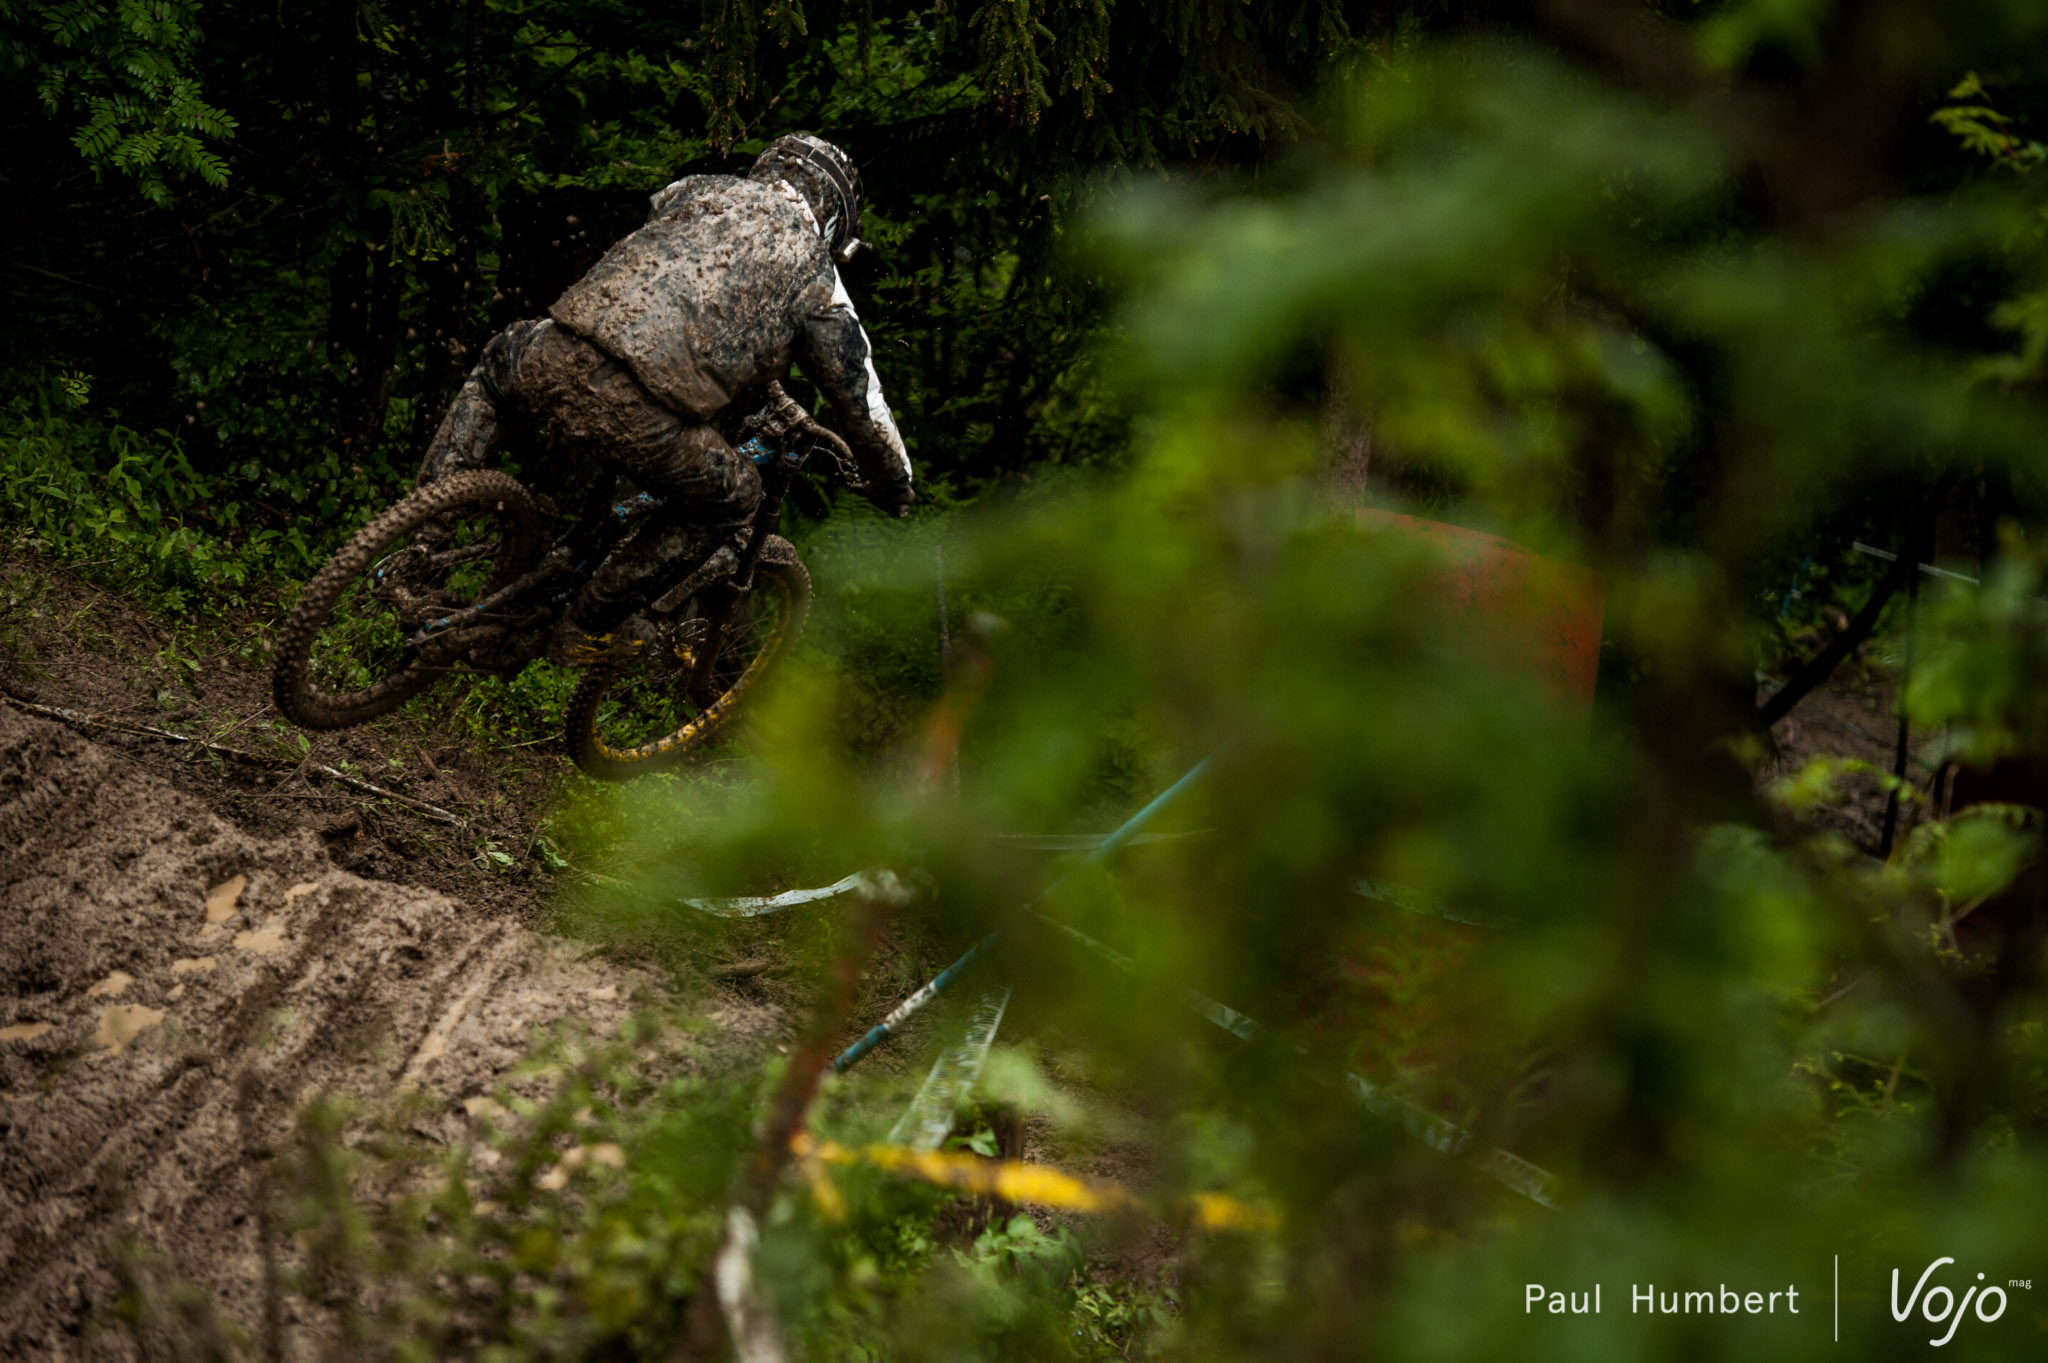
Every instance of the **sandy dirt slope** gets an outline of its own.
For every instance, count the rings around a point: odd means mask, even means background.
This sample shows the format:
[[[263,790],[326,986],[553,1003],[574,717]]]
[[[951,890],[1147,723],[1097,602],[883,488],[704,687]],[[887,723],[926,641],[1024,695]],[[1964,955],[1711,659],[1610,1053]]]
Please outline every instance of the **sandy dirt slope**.
[[[612,965],[578,963],[574,948],[501,917],[483,916],[432,890],[360,878],[337,868],[311,831],[264,841],[218,818],[198,799],[110,749],[0,704],[0,1357],[90,1356],[126,1343],[86,1323],[110,1320],[109,1243],[124,1233],[159,1248],[231,1317],[254,1319],[261,1273],[251,1194],[259,1153],[285,1134],[299,1102],[322,1090],[374,1094],[413,1084],[443,1099],[450,1118],[526,1052],[544,1025],[570,1017],[601,1033],[617,1026],[643,982]]]

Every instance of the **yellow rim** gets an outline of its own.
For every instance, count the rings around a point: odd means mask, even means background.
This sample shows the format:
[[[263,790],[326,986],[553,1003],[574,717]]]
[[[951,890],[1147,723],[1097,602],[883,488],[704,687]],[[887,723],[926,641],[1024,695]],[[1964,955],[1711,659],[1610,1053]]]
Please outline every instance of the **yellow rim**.
[[[646,761],[671,752],[712,728],[739,702],[778,655],[786,639],[793,610],[793,598],[786,582],[779,577],[772,578],[779,595],[774,630],[766,646],[755,656],[732,686],[694,719],[661,738],[627,749],[617,749],[608,744],[598,730],[595,713],[591,722],[591,737],[597,753],[606,760],[624,764]]]

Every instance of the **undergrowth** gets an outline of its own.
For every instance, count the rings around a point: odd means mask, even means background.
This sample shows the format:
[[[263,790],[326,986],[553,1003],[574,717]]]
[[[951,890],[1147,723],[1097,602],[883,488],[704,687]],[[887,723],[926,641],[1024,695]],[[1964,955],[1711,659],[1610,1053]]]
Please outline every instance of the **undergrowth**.
[[[446,1101],[415,1094],[372,1106],[334,1095],[309,1104],[260,1173],[264,1302],[246,1319],[223,1314],[139,1239],[118,1248],[119,1318],[141,1348],[180,1357],[274,1356],[284,1319],[361,1359],[574,1358],[654,1355],[685,1326],[688,1305],[719,1236],[726,1194],[751,1143],[750,1119],[780,1073],[779,1056],[706,1054],[717,1030],[705,1020],[668,1009],[643,1011],[608,1042],[565,1033],[549,1038],[490,1096],[469,1099],[467,1133],[445,1149],[418,1139]],[[861,1169],[812,1167],[782,1191],[767,1215],[759,1259],[785,1330],[804,1358],[873,1358],[869,1340],[893,1335],[917,1357],[942,1341],[1016,1357],[1098,1360],[1140,1357],[1177,1308],[1171,1293],[1099,1278],[1077,1236],[996,1204],[960,1201],[927,1186]],[[874,1136],[873,1091],[862,1104],[839,1103],[838,1134]]]
[[[62,562],[167,616],[215,615],[276,601],[284,583],[307,575],[324,557],[341,532],[359,522],[374,504],[363,494],[325,516],[268,514],[253,498],[247,470],[206,474],[194,467],[178,434],[165,429],[140,430],[124,423],[118,410],[93,406],[90,380],[74,373],[15,388],[0,407],[0,526],[25,547]],[[320,484],[321,469],[295,464],[269,473],[290,484],[283,495],[309,494]]]

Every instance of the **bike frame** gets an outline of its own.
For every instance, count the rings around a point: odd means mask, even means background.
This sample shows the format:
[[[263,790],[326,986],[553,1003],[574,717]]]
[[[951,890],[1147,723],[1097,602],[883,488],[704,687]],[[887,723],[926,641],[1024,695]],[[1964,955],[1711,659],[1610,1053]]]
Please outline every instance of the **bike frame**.
[[[706,604],[707,635],[695,649],[696,661],[688,686],[694,694],[709,684],[724,647],[729,622],[752,588],[754,569],[769,536],[779,527],[782,508],[792,481],[815,447],[823,444],[852,484],[850,452],[836,435],[818,425],[774,383],[769,384],[770,404],[744,424],[756,432],[737,448],[757,465],[763,495],[742,547],[736,555],[730,542],[718,545],[701,565],[679,582],[661,591],[644,609],[658,619],[671,616],[693,598],[715,590],[721,599]],[[666,505],[666,500],[643,492],[600,511],[595,506],[611,500],[616,479],[601,485],[572,524],[531,569],[468,607],[428,622],[403,642],[421,656],[430,648],[443,653],[501,638],[504,631],[552,617],[568,605],[633,527]],[[514,674],[534,659],[527,657],[508,669]],[[435,671],[471,670],[450,666]]]

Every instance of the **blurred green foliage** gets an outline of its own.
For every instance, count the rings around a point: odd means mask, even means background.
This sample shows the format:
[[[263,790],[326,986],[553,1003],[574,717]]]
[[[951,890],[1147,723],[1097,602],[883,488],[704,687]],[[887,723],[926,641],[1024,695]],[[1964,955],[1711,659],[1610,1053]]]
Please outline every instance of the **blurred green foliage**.
[[[799,1357],[1805,1358],[1832,1346],[1838,1257],[1841,1347],[1859,1357],[1919,1350],[1939,1324],[1888,1310],[1890,1274],[2003,1284],[2004,1315],[1959,1325],[1971,1357],[2038,1357],[2048,1095],[2042,559],[2041,202],[2030,145],[2048,15],[2020,0],[1573,5],[1406,15],[1338,53],[1318,10],[1266,7],[1298,52],[1329,58],[1322,115],[1267,101],[1316,135],[1245,183],[1101,181],[1087,126],[1164,135],[1186,112],[1116,113],[1089,66],[1160,51],[1117,36],[1141,9],[989,3],[968,13],[849,11],[843,24],[729,7],[754,49],[688,76],[599,50],[580,86],[552,36],[527,51],[617,168],[664,135],[600,113],[657,90],[709,94],[708,146],[747,99],[763,135],[820,111],[909,147],[992,126],[957,175],[872,177],[893,274],[869,282],[921,368],[885,373],[954,493],[1050,460],[1086,464],[936,515],[912,534],[844,515],[800,530],[826,592],[811,645],[765,697],[740,761],[571,803],[547,833],[568,864],[612,875],[570,897],[562,924],[684,971],[741,946],[780,953],[799,999],[826,992],[845,907],[820,903],[752,924],[703,918],[681,899],[813,885],[884,863],[924,884],[861,997],[877,1013],[986,932],[1000,941],[961,991],[1003,978],[1017,994],[986,1089],[1021,1109],[1036,1152],[1108,1167],[1151,1199],[1221,1191],[1278,1210],[1277,1228],[1218,1233],[1166,1220],[968,1220],[949,1199],[867,1170],[792,1171],[769,1199],[756,1269]],[[613,1191],[476,1224],[460,1175],[357,1248],[406,1302],[377,1339],[402,1354],[416,1318],[439,1355],[658,1356],[677,1346],[780,1056],[669,1089],[625,1052],[570,1087],[627,1171]],[[1900,834],[1882,857],[1817,822],[1846,765],[1783,763],[1756,719],[1758,666],[1811,656],[1787,618],[1817,630],[1872,589],[1845,549],[1857,538],[1962,565],[1983,583],[1909,592],[1887,618],[1916,659],[1904,700],[1931,767],[1977,785],[1900,784]],[[1605,576],[1601,690],[1591,721],[1444,605],[1442,557],[1416,536],[1359,526],[1327,490],[1331,445],[1365,442],[1371,500],[1491,532]],[[455,182],[432,179],[359,202],[368,281],[464,257]],[[811,1125],[850,1144],[881,1138],[962,1004],[952,1003],[898,1060],[827,1081]],[[1190,837],[1131,848],[1106,866],[1056,867],[1009,835],[1102,832],[1209,753],[1215,768],[1155,828]],[[1253,50],[1234,6],[1196,4],[1159,31],[1214,92],[1244,72],[1191,54]],[[1665,1291],[1798,1289],[1797,1317],[1631,1310],[1643,1284]],[[339,1137],[307,1133],[307,1232],[344,1237],[351,1184],[317,1165]],[[511,1188],[586,1136],[539,1112],[510,1147]],[[1490,1176],[1494,1148],[1555,1174],[1555,1210]],[[1470,1133],[1452,1154],[1414,1137],[1387,1094]],[[1255,98],[1204,123],[1189,146],[1265,131]],[[1599,1317],[1529,1309],[1527,1287],[1585,1293],[1603,1284]],[[391,60],[460,39],[390,27],[362,41]],[[942,545],[956,658],[942,671],[931,616]],[[1038,225],[1035,192],[1092,209],[1085,235]],[[1261,1024],[1241,1041],[1186,1007],[1190,988]],[[568,178],[599,174],[536,137],[516,150]],[[437,151],[411,130],[404,155],[517,156],[479,141]],[[1129,970],[1081,950],[1048,917],[1110,944]],[[1148,1280],[1130,1246],[1167,1244]],[[1071,378],[1088,341],[1101,383]]]
[[[944,528],[954,617],[1004,620],[972,638],[990,680],[956,669],[948,695],[978,691],[960,753],[961,787],[921,782],[917,731],[881,767],[855,760],[836,718],[870,683],[828,652],[758,718],[753,779],[624,794],[639,889],[583,921],[696,934],[672,896],[815,883],[870,862],[919,866],[937,889],[909,920],[934,945],[1003,931],[993,972],[1017,986],[1010,1033],[1067,1094],[1115,1095],[1155,1189],[1230,1191],[1283,1209],[1278,1232],[1178,1237],[1175,1296],[1141,1346],[1164,1357],[1806,1357],[1832,1344],[1834,1256],[1842,1262],[1841,1344],[1864,1356],[1923,1346],[1941,1330],[1887,1313],[1888,1278],[1954,1255],[1954,1273],[2032,1281],[2044,1161],[2039,765],[2010,799],[1952,808],[1919,783],[1901,791],[1906,831],[1884,861],[1806,818],[1834,787],[1827,765],[1769,778],[1751,674],[1798,563],[1826,559],[1817,601],[1858,605],[1874,579],[1844,553],[1851,534],[1899,545],[1916,518],[1977,519],[1936,548],[1988,564],[1985,588],[1926,589],[1888,628],[1917,633],[1910,708],[1936,762],[2040,761],[2039,392],[1996,362],[2027,342],[1985,322],[2039,267],[2028,186],[1944,143],[1956,171],[1938,192],[1859,177],[1919,136],[1982,44],[2039,42],[2029,11],[1984,4],[1935,43],[1917,6],[1829,14],[1812,29],[1734,5],[1693,26],[1646,27],[1667,65],[1592,64],[1498,34],[1422,42],[1367,74],[1314,161],[1249,197],[1169,184],[1114,198],[1099,219],[1091,258],[1126,291],[1116,369],[1143,416],[1131,467],[956,515]],[[1326,395],[1340,383],[1372,420],[1374,494],[1600,569],[1609,593],[1602,699],[1589,733],[1539,684],[1447,621],[1425,547],[1330,516],[1318,486]],[[1219,747],[1217,770],[1167,819],[1208,837],[1136,849],[1035,904],[1128,955],[1125,976],[1018,911],[1053,874],[999,834],[1101,829]],[[1557,1174],[1559,1211],[1542,1209],[1364,1108],[1336,1078],[1350,1070]],[[1799,92],[1856,74],[1902,92],[1868,147],[1799,141]],[[923,1304],[958,1292],[935,1259],[928,1288],[892,1297],[889,1356],[1011,1355],[1017,1341],[987,1328],[965,1339]],[[883,639],[931,610],[930,569],[896,550],[876,555],[859,610]],[[1633,1287],[1799,1291],[1798,1317],[1632,1311]],[[2011,1287],[2003,1316],[1961,1326],[1973,1355],[2031,1357],[2043,1326],[2029,1288]],[[901,1104],[903,1078],[858,1071],[826,1097],[823,1130]],[[1391,881],[1481,927],[1434,922],[1352,891],[1362,873]],[[1233,1042],[1184,1007],[1189,986],[1261,1022],[1266,1039]],[[1526,1285],[1583,1293],[1599,1281],[1601,1317],[1526,1311]],[[1081,1233],[1088,1254],[1118,1243],[1108,1226]],[[1947,293],[1977,289],[1974,330]]]

